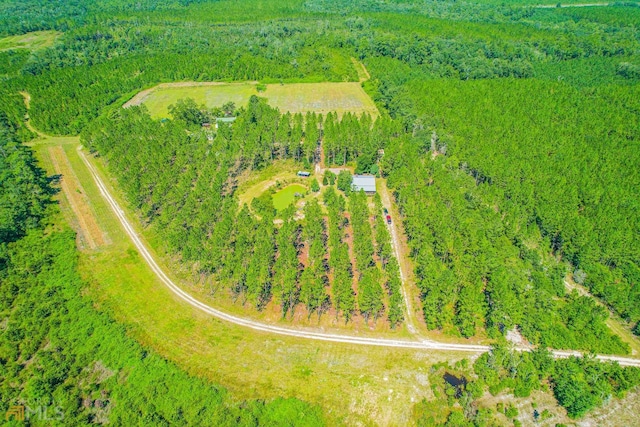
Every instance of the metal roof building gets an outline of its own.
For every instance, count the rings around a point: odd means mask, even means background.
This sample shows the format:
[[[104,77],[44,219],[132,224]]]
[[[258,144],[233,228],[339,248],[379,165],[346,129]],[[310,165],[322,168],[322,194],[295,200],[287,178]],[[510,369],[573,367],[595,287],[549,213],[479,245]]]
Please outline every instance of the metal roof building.
[[[375,193],[376,189],[375,176],[373,175],[354,175],[352,181],[352,191],[358,191],[363,190],[367,193]]]

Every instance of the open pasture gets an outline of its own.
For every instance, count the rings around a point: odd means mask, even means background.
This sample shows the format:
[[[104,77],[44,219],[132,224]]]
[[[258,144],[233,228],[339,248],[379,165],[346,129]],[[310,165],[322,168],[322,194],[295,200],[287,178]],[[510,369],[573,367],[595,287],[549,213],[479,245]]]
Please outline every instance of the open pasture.
[[[17,35],[0,38],[0,51],[22,48],[23,49],[29,49],[34,50],[48,47],[52,45],[55,40],[61,33],[56,31],[37,31],[19,35]]]
[[[305,113],[309,111],[324,114],[331,112],[337,112],[339,117],[348,112],[359,114],[366,112],[377,117],[378,112],[374,103],[357,82],[294,83],[288,84],[266,84],[266,90],[258,92],[256,82],[247,82],[243,83],[185,83],[163,84],[142,92],[137,95],[124,105],[125,107],[133,105],[145,104],[153,118],[169,117],[168,107],[183,98],[193,98],[197,104],[204,104],[207,108],[220,107],[230,100],[238,106],[246,105],[252,95],[265,97],[271,106],[293,113]]]

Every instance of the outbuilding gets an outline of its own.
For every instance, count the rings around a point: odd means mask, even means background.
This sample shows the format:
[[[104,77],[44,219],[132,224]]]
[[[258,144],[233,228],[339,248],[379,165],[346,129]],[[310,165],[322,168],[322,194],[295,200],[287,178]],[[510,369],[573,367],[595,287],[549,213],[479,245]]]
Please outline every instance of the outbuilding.
[[[304,171],[298,171],[297,174],[298,176],[303,177],[308,177],[310,176],[310,172]]]
[[[352,191],[358,191],[363,190],[367,194],[371,195],[376,193],[376,189],[375,176],[373,175],[354,175],[352,179]]]

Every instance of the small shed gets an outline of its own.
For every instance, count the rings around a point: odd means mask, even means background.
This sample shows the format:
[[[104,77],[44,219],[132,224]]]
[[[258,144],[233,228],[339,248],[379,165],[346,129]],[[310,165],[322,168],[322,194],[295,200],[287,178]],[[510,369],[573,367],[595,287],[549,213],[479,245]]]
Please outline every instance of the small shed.
[[[303,177],[308,177],[310,176],[310,172],[304,171],[298,171],[297,174],[298,176]]]
[[[364,190],[368,194],[372,194],[376,193],[376,189],[375,176],[373,175],[354,175],[352,179],[352,185],[351,187],[353,191],[357,191]]]

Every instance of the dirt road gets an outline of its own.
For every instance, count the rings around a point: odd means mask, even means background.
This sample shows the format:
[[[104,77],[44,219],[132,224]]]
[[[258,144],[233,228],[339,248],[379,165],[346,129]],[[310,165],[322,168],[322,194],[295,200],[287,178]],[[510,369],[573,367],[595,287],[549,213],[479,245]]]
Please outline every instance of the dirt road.
[[[86,165],[101,193],[129,236],[142,257],[159,279],[166,286],[178,297],[190,305],[219,319],[258,331],[283,335],[300,338],[360,345],[367,345],[425,350],[449,351],[454,352],[482,353],[489,350],[490,346],[463,344],[454,344],[423,340],[418,341],[384,338],[371,338],[337,334],[330,334],[301,329],[287,328],[263,323],[235,316],[216,309],[198,300],[183,290],[169,278],[167,274],[162,270],[127,218],[125,213],[111,194],[96,170],[87,157],[81,150],[79,154]],[[640,367],[640,359],[636,359],[613,356],[596,356],[602,360],[617,360],[621,365],[636,366]],[[579,352],[557,351],[553,354],[557,357],[568,357]]]
[[[416,315],[413,306],[412,295],[408,279],[411,274],[407,263],[403,261],[407,259],[408,254],[403,253],[403,247],[401,243],[397,222],[398,214],[397,210],[393,209],[394,205],[391,200],[391,195],[386,185],[382,180],[378,180],[377,185],[379,194],[380,194],[383,206],[387,209],[392,216],[392,223],[387,225],[391,236],[391,241],[395,256],[399,264],[400,276],[402,284],[401,289],[406,308],[405,315],[407,327],[412,334],[417,334],[416,321]]]

